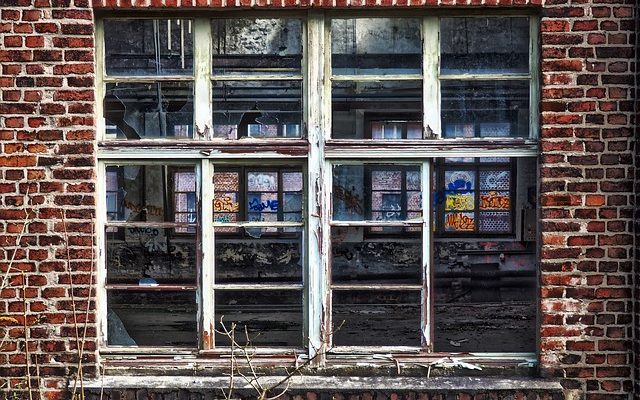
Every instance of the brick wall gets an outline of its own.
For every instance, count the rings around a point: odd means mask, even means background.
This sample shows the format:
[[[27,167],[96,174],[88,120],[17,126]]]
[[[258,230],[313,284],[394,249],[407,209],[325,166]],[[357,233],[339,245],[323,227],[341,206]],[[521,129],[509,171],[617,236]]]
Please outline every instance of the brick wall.
[[[90,284],[93,269],[92,254],[92,224],[95,213],[94,96],[94,66],[93,13],[87,0],[51,0],[1,0],[0,5],[0,147],[0,272],[0,340],[2,344],[0,355],[0,385],[14,389],[27,388],[26,369],[28,363],[32,377],[38,375],[46,378],[30,382],[34,393],[52,391],[53,399],[65,381],[58,378],[73,373],[79,358],[76,325],[81,340],[86,326],[86,351],[83,358],[87,373],[92,372],[95,329],[93,310],[86,314],[87,299],[93,296]]]
[[[542,218],[541,359],[542,375],[560,379],[569,394],[588,399],[627,399],[632,389],[633,298],[634,128],[634,0],[550,0],[543,2],[535,0],[398,0],[358,1],[336,0],[336,6],[433,6],[438,5],[537,6],[541,14],[542,121],[541,192]],[[83,361],[86,375],[94,373],[95,328],[93,307],[86,313],[87,298],[93,299],[92,231],[95,212],[93,35],[92,10],[87,0],[0,0],[0,146],[0,269],[3,274],[0,292],[0,336],[4,338],[0,360],[0,386],[28,387],[25,377],[28,363],[31,373],[45,378],[31,383],[32,388],[48,392],[51,398],[63,397],[64,377],[72,375],[79,361],[78,345],[87,327]],[[298,7],[331,5],[333,1],[239,0],[230,5],[221,0],[162,1],[96,0],[96,8],[249,7]]]

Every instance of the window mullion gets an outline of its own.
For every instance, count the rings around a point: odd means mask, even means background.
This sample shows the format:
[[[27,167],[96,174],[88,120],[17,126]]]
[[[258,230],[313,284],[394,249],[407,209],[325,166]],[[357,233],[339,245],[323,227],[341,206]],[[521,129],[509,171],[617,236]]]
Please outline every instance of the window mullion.
[[[96,63],[95,79],[96,97],[95,106],[96,128],[96,137],[100,140],[104,140],[106,130],[104,117],[103,102],[105,90],[104,83],[105,57],[104,56],[105,51],[104,36],[104,22],[101,18],[96,21],[95,33]]]
[[[440,95],[438,75],[439,45],[439,17],[425,17],[422,22],[423,48],[423,120],[423,138],[437,138],[441,137],[440,105]]]
[[[325,51],[325,23],[323,14],[319,12],[311,12],[308,17],[306,54],[307,58],[305,96],[307,112],[307,136],[310,144],[308,158],[307,205],[308,227],[308,239],[307,284],[308,296],[307,311],[308,319],[309,357],[314,358],[316,366],[323,363],[323,353],[326,349],[325,337],[327,330],[326,320],[324,315],[327,286],[326,282],[328,262],[327,244],[329,240],[327,227],[323,227],[323,221],[328,221],[328,200],[327,193],[330,187],[326,183],[328,173],[324,160],[324,135],[330,108],[326,108],[325,94],[326,94],[324,69]]]
[[[213,211],[214,193],[213,180],[214,172],[213,163],[208,160],[202,160],[201,171],[201,216],[200,220],[202,240],[201,247],[202,254],[201,277],[201,323],[201,350],[211,350],[214,346],[213,339],[215,335],[214,291],[213,284],[215,275],[214,264],[215,260],[214,231],[212,224],[213,218]]]
[[[433,340],[434,336],[433,315],[433,252],[432,248],[433,230],[433,223],[432,219],[433,213],[432,207],[433,203],[432,197],[433,193],[432,182],[432,177],[433,173],[431,161],[422,162],[421,176],[423,224],[422,229],[422,263],[423,267],[422,312],[422,324],[421,329],[423,333],[423,345],[429,352],[433,351]]]
[[[211,51],[212,45],[212,41],[210,20],[205,18],[199,18],[194,20],[194,115],[194,139],[199,139],[210,140],[213,136],[212,105],[212,97],[211,93],[212,87],[211,77],[212,63]]]
[[[535,16],[530,16],[529,19],[529,63],[530,85],[529,113],[530,125],[529,138],[533,140],[537,139],[539,135],[539,86],[540,82],[538,65],[539,55],[538,51],[539,47],[538,45],[539,19]]]

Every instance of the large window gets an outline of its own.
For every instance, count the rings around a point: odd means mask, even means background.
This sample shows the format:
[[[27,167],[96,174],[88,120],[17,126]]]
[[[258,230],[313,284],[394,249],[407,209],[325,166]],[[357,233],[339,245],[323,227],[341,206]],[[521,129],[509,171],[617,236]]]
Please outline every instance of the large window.
[[[102,352],[106,355],[186,352],[201,356],[229,352],[233,346],[224,330],[236,327],[235,345],[254,345],[260,355],[296,352],[327,366],[371,353],[408,354],[424,357],[465,352],[478,359],[529,361],[536,348],[537,278],[537,95],[535,18],[526,16],[394,16],[357,18],[315,13],[307,15],[175,19],[111,18],[98,21],[98,85],[103,101],[98,111],[101,140],[99,144],[101,247],[100,295]]]

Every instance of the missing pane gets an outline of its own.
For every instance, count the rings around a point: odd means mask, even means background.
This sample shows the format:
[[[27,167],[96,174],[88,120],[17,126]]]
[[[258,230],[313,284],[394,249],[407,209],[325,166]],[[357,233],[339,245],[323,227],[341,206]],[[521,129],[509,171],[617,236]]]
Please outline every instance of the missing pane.
[[[231,339],[219,331],[229,330],[235,325],[235,340],[239,345],[262,346],[277,346],[300,347],[303,341],[302,302],[302,295],[301,291],[283,290],[256,290],[249,291],[218,290],[215,296],[216,346],[231,346]]]
[[[174,292],[170,291],[154,292],[142,292],[107,290],[107,299],[108,345],[125,346],[159,346],[182,347],[195,347],[197,340],[197,325],[196,320],[197,308],[195,291],[188,291]]]
[[[333,290],[332,303],[333,345],[338,346],[410,346],[419,347],[421,343],[421,296],[420,291],[389,291],[385,290],[369,291],[341,291]]]

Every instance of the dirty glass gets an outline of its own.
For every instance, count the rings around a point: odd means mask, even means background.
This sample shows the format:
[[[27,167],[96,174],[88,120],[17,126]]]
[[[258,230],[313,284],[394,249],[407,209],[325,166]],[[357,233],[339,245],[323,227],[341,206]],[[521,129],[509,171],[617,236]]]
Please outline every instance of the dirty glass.
[[[417,219],[421,218],[421,175],[419,166],[403,165],[364,164],[366,165],[333,165],[333,220],[344,221],[372,220],[377,221],[399,221]]]
[[[302,134],[302,81],[218,81],[213,83],[213,119],[214,123],[213,136],[217,138],[229,139],[250,138],[276,138],[280,137],[299,138]]]
[[[146,227],[108,227],[105,234],[106,242],[106,256],[107,284],[132,284],[142,286],[156,286],[160,284],[196,285],[197,247],[195,234],[183,234],[177,235],[172,228]]]
[[[108,177],[118,176],[116,187],[111,182],[112,188],[107,194],[107,202],[113,203],[107,214],[108,219],[113,221],[148,222],[182,222],[194,225],[197,219],[197,207],[195,207],[195,182],[184,183],[183,177],[195,176],[194,166],[169,166],[158,164],[150,164],[146,165],[133,165],[107,166],[106,172]],[[112,182],[114,178],[107,178]]]
[[[196,291],[140,291],[107,290],[107,330],[108,345],[119,346],[148,346],[195,347],[197,343],[197,317]]]
[[[253,290],[249,291],[217,290],[215,296],[215,325],[216,333],[215,338],[216,346],[231,346],[231,340],[228,335],[223,334],[224,329],[230,330],[235,323],[235,340],[240,345],[301,347],[303,340],[303,333],[302,292],[295,290]]]
[[[275,74],[297,74],[301,73],[302,49],[302,20],[292,18],[278,19],[259,18],[251,19],[244,18],[242,19],[213,19],[212,24],[213,54],[213,73],[218,74],[256,74],[260,73]]]
[[[529,81],[477,81],[441,81],[441,97],[443,133],[445,138],[458,138],[477,137],[490,138],[513,137],[529,137]]]
[[[332,86],[332,138],[343,139],[419,139],[423,138],[422,129],[422,83],[418,81],[333,81]]]
[[[154,83],[110,83],[106,85],[106,91],[104,101],[104,112],[107,138],[127,139],[131,140],[155,138],[188,139],[193,137],[193,82],[156,82]]]
[[[107,75],[124,76],[185,75],[191,75],[193,71],[193,21],[182,19],[108,19],[104,21],[105,49],[105,67]]]
[[[525,17],[449,17],[440,19],[440,59],[441,63],[440,74],[487,73],[529,73],[529,19]]]
[[[332,282],[336,284],[344,283],[353,284],[420,284],[422,280],[422,242],[419,236],[414,237],[402,236],[386,238],[382,240],[367,236],[367,229],[362,227],[332,227],[331,232],[331,260]],[[416,233],[420,232],[419,226]]]
[[[383,74],[421,74],[421,66],[422,45],[421,36],[421,20],[417,18],[355,18],[351,19],[332,19],[331,24],[331,67],[334,75]]]
[[[421,346],[421,291],[374,290],[343,291],[332,290],[332,310],[333,346],[410,346],[417,347]]]
[[[214,222],[223,223],[233,223],[241,221],[251,221],[274,222],[279,221],[302,222],[303,198],[303,175],[301,171],[293,169],[256,169],[247,167],[243,168],[218,170],[214,174]],[[229,230],[235,228],[223,228]]]
[[[237,231],[246,230],[250,232],[242,238],[235,237],[227,238],[223,235],[215,235],[215,277],[216,283],[280,283],[284,282],[293,283],[302,283],[302,272],[304,259],[303,232],[303,227],[292,227],[287,229],[263,228],[238,228]],[[225,228],[216,227],[215,233],[228,233]]]
[[[537,171],[535,158],[506,158],[507,167],[500,167],[497,161],[506,161],[500,156],[492,165],[481,158],[474,161],[479,165],[474,185],[478,193],[476,208],[478,235],[460,233],[455,237],[442,238],[436,234],[433,245],[433,261],[435,292],[435,351],[471,352],[534,352],[536,347],[537,259],[536,215],[537,199]],[[494,235],[503,235],[498,240]],[[507,229],[511,235],[505,236]]]

